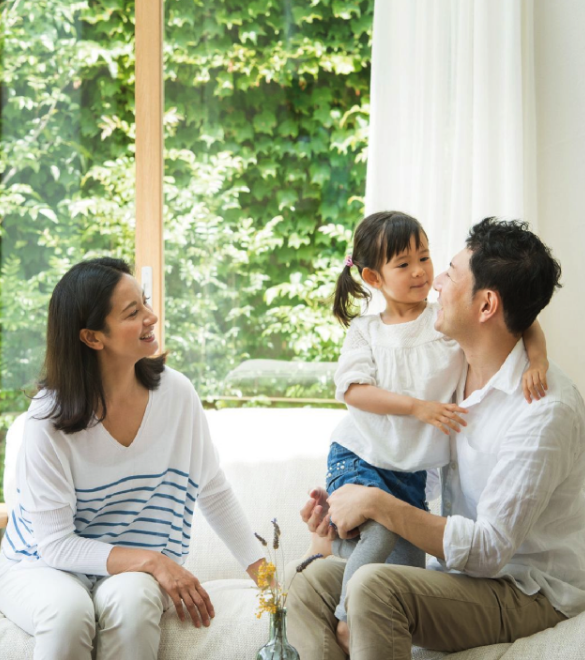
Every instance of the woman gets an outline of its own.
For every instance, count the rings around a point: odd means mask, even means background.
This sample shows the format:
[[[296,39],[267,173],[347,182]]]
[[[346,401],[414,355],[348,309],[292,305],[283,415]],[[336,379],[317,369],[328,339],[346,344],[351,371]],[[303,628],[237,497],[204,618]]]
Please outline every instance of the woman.
[[[35,660],[89,660],[95,642],[99,659],[156,659],[158,651],[161,615],[173,602],[182,621],[187,610],[195,626],[208,626],[215,613],[208,595],[194,576],[182,566],[189,549],[193,509],[196,502],[212,526],[254,580],[262,559],[252,532],[219,465],[199,399],[188,379],[164,365],[164,356],[152,357],[158,350],[154,329],[157,319],[125,261],[103,257],[75,265],[56,286],[50,303],[43,387],[30,406],[17,467],[17,501],[7,529],[0,559],[0,611],[36,639]]]

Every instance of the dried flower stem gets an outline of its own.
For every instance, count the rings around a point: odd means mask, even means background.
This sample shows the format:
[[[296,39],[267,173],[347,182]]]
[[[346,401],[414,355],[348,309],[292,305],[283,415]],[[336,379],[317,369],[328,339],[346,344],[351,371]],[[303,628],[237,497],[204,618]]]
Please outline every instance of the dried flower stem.
[[[254,535],[260,542],[263,546],[267,547],[268,545],[267,541],[257,533],[254,533]]]
[[[301,573],[312,563],[316,560],[323,557],[322,553],[318,553],[309,557],[302,562],[297,566],[296,571],[293,577],[290,582],[289,586],[289,590],[295,578]],[[288,591],[285,595],[283,602],[283,607],[284,607],[288,595]]]
[[[303,571],[314,561],[319,558],[321,558],[324,556],[320,553],[313,555],[304,560],[296,569],[296,572],[299,573]]]
[[[271,521],[274,527],[273,546],[274,550],[279,548],[279,540],[281,533],[279,526],[277,522],[276,518]]]

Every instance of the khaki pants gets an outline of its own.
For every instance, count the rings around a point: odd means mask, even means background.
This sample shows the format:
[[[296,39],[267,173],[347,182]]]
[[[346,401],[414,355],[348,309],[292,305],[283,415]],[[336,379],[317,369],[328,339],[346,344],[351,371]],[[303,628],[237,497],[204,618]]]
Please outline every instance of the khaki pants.
[[[467,577],[417,568],[382,564],[370,564],[359,569],[349,582],[346,603],[350,633],[350,660],[410,660],[412,644],[428,649],[453,652],[490,644],[510,642],[556,625],[567,618],[555,609],[541,592],[531,596],[524,595],[510,580]],[[287,602],[289,639],[299,652],[301,660],[345,660],[346,656],[337,643],[335,610],[340,594],[345,562],[334,557],[315,561],[292,581]],[[293,575],[295,563],[286,568],[290,579]]]

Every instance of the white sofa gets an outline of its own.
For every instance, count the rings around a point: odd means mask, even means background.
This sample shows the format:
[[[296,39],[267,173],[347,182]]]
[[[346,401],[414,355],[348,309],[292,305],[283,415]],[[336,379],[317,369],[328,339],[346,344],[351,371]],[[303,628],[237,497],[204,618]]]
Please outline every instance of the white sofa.
[[[270,519],[276,517],[283,531],[283,544],[287,561],[301,557],[308,547],[308,534],[298,515],[310,487],[323,481],[329,434],[344,411],[309,409],[250,409],[212,411],[208,413],[210,426],[226,472],[255,530],[262,534],[271,535]],[[257,649],[267,641],[268,617],[256,618],[256,591],[252,583],[200,516],[196,516],[191,552],[186,565],[205,585],[215,606],[216,616],[209,629],[195,629],[192,625],[180,623],[172,609],[164,615],[159,660],[254,660]],[[421,660],[585,660],[585,614],[552,629],[512,644],[500,644],[453,654],[439,653],[413,648],[413,659]],[[27,660],[33,656],[34,640],[0,614],[0,659],[5,660]],[[23,429],[20,418],[11,429],[7,442],[5,493],[8,504],[14,498],[13,465]]]

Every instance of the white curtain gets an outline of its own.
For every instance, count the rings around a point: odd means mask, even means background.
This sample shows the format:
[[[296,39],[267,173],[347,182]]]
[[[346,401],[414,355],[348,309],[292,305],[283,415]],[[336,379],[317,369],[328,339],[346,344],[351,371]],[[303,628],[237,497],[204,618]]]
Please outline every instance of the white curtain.
[[[397,210],[408,212],[421,221],[429,236],[436,274],[444,269],[453,255],[461,249],[470,226],[485,217],[493,215],[525,219],[536,229],[534,81],[533,44],[533,0],[376,0],[374,16],[370,125],[366,197],[366,211]]]

